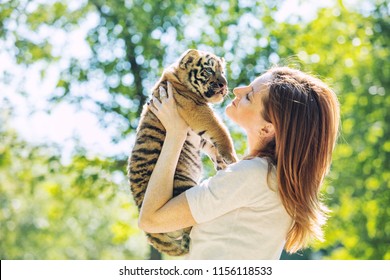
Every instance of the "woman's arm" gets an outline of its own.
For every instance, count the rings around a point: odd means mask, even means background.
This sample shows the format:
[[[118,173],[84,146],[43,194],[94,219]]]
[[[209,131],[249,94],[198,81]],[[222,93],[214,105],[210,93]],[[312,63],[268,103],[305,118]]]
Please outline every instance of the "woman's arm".
[[[188,126],[180,116],[177,111],[176,105],[172,93],[172,86],[168,82],[168,96],[164,98],[167,93],[160,89],[161,103],[155,98],[151,106],[152,112],[160,119],[166,130],[166,137],[159,157],[148,184],[141,209],[139,219],[139,227],[145,231],[151,233],[159,233],[168,232],[194,225],[195,221],[191,213],[185,194],[183,193],[173,199],[173,185],[174,175],[181,150],[187,136]]]

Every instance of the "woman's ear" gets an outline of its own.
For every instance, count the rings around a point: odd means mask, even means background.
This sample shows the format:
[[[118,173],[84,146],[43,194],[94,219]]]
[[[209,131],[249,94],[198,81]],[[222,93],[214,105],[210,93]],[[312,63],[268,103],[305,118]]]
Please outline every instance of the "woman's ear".
[[[274,127],[272,123],[268,123],[268,121],[261,129],[261,135],[264,136],[268,137],[272,137],[276,134],[275,133]]]

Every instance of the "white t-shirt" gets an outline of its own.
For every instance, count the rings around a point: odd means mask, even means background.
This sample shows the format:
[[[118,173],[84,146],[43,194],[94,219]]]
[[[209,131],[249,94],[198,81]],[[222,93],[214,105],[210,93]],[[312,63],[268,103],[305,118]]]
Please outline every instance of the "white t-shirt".
[[[193,226],[190,236],[191,240],[189,253],[187,259],[279,259],[283,249],[288,231],[292,224],[292,219],[286,211],[277,193],[276,176],[275,169],[271,170],[270,179],[271,187],[267,184],[268,164],[264,158],[255,158],[253,159],[240,161],[219,172],[214,176],[204,181],[199,185],[186,191],[186,196],[192,214],[197,224]]]

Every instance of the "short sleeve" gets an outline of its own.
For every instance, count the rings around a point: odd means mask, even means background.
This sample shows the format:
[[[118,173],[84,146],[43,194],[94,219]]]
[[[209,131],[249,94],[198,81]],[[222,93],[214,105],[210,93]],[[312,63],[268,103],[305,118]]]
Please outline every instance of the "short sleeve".
[[[244,160],[230,166],[224,170],[218,171],[216,175],[204,181],[199,185],[192,188],[186,191],[186,196],[192,215],[197,223],[204,223],[229,212],[241,207],[248,206],[261,198],[262,193],[266,188],[268,164],[264,159],[259,160]]]

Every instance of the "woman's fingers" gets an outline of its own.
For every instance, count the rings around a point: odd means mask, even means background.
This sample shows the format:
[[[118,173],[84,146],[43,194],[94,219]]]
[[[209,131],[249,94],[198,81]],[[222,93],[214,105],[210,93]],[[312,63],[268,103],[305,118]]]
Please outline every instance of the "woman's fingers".
[[[168,98],[172,96],[173,92],[172,84],[168,81],[167,83],[168,93],[167,92],[168,95],[167,96]]]
[[[153,105],[157,108],[161,106],[161,102],[154,96],[152,97]]]
[[[159,94],[161,99],[169,96],[168,95],[168,94],[166,90],[161,86],[159,88]]]
[[[158,89],[158,94],[156,98],[156,96],[152,96],[149,107],[152,113],[154,113],[167,131],[174,131],[183,130],[187,131],[188,127],[187,123],[183,120],[179,113],[177,109],[175,98],[173,97],[174,89],[171,83],[168,82],[166,88],[160,86]]]
[[[153,113],[156,113],[161,106],[161,103],[160,102],[156,97],[152,96],[152,98],[149,104],[149,108],[151,109]]]
[[[153,113],[157,112],[162,109],[163,106],[166,101],[170,101],[171,102],[165,104],[169,104],[169,108],[170,107],[172,106],[172,102],[174,102],[174,99],[172,98],[173,94],[173,88],[171,83],[169,82],[167,82],[167,91],[164,87],[160,86],[159,87],[159,99],[153,95],[149,105],[149,106],[152,110]]]
[[[154,113],[156,114],[157,110],[154,104],[153,99],[152,99],[148,105],[149,109],[150,110]]]

